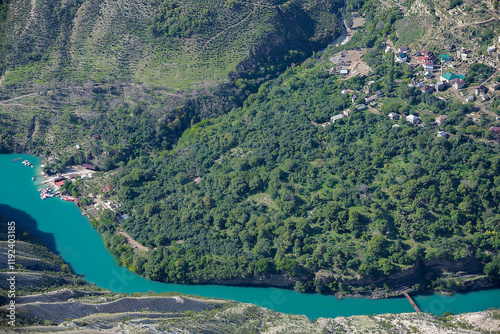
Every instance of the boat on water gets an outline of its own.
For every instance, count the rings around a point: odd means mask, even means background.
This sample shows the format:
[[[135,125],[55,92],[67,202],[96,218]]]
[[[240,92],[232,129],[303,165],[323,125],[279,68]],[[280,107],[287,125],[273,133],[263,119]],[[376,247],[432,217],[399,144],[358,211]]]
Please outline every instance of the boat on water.
[[[44,200],[48,198],[50,198],[55,196],[57,195],[53,193],[53,189],[49,187],[50,188],[43,188],[39,190],[41,199]]]
[[[28,167],[34,168],[34,166],[27,160],[25,160],[21,163],[24,165]]]
[[[31,180],[34,181],[35,180],[35,176],[32,176]]]
[[[14,162],[18,161],[22,159],[21,157],[11,160]]]

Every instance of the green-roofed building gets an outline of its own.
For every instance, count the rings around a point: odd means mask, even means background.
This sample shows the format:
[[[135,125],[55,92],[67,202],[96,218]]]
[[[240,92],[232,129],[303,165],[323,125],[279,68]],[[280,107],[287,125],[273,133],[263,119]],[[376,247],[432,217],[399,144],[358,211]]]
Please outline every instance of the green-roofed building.
[[[452,61],[453,58],[449,55],[444,55],[443,53],[440,57],[442,62],[448,62]]]
[[[455,74],[450,72],[449,72],[442,74],[440,77],[440,81],[446,81],[448,82],[454,79],[458,78],[460,77]]]
[[[461,80],[464,80],[466,76],[462,74],[458,74],[458,78]]]

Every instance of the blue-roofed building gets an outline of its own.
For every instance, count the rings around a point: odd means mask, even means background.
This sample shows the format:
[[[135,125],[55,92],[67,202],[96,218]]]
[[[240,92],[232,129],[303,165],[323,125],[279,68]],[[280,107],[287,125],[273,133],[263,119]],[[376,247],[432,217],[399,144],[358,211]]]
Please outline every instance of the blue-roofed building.
[[[403,63],[407,61],[408,57],[406,52],[400,52],[395,55],[395,61],[399,62],[403,62]]]

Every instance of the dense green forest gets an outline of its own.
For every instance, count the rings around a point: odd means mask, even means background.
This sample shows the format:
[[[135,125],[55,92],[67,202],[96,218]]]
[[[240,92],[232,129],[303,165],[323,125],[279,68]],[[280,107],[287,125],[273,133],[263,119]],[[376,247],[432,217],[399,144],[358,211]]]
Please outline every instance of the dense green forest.
[[[347,99],[340,96],[336,77],[296,76],[297,70],[290,70],[277,81],[266,85],[243,108],[235,110],[228,116],[194,125],[182,138],[176,150],[153,157],[141,157],[130,162],[116,179],[124,211],[134,213],[122,225],[135,238],[150,247],[158,246],[157,250],[149,252],[147,258],[135,257],[135,270],[155,279],[179,282],[193,282],[215,278],[229,278],[283,270],[294,276],[300,269],[314,271],[325,269],[353,275],[357,272],[366,276],[389,274],[414,263],[417,257],[458,259],[474,255],[488,263],[498,251],[500,159],[498,149],[470,139],[463,134],[459,124],[457,137],[448,139],[436,138],[436,127],[420,128],[406,123],[395,129],[386,116],[360,112],[325,129],[313,126],[311,120],[327,117],[347,107]],[[446,108],[451,116],[462,111]]]
[[[124,238],[113,234],[118,225],[112,211],[105,211],[100,220],[92,223],[104,236],[106,244],[121,264],[154,280],[183,283],[207,282],[279,273],[299,277],[298,291],[332,292],[350,290],[341,284],[341,280],[358,277],[377,279],[411,267],[420,259],[438,259],[457,260],[474,257],[485,263],[484,272],[492,280],[500,279],[500,225],[500,159],[498,145],[491,146],[480,138],[492,135],[486,130],[491,121],[484,119],[478,127],[464,115],[473,111],[470,105],[439,99],[406,85],[412,73],[406,65],[394,63],[392,53],[384,54],[382,41],[393,31],[391,24],[401,16],[394,8],[379,13],[371,2],[359,9],[368,17],[363,33],[355,35],[350,43],[369,48],[364,58],[372,70],[369,76],[340,80],[325,69],[331,50],[318,54],[299,66],[290,68],[277,79],[265,83],[238,108],[233,109],[228,115],[205,120],[191,126],[181,137],[174,149],[141,156],[128,162],[113,178],[121,208],[129,217],[121,220],[121,226],[135,239],[151,249],[147,254],[137,253],[124,244]],[[381,102],[381,114],[354,111],[363,96],[353,103],[350,94],[341,94],[342,89],[359,91],[370,82],[371,92],[380,89],[386,97]],[[404,120],[392,121],[386,116],[391,112],[420,115],[424,123],[423,127],[412,125]],[[443,127],[451,136],[447,138],[436,138],[438,128],[432,123],[440,113],[449,116]],[[351,115],[326,127],[317,125],[348,109]],[[468,77],[489,72],[487,67],[471,66]],[[313,277],[320,272],[329,273],[335,277],[326,284]],[[428,285],[450,290],[454,283],[438,280]]]
[[[382,53],[373,52],[374,77],[340,81],[322,68],[322,59],[311,59],[299,67],[287,70],[279,79],[265,84],[240,107],[225,116],[200,122],[184,133],[175,149],[135,159],[118,173],[115,180],[123,211],[131,216],[121,224],[135,239],[152,248],[145,257],[126,250],[113,251],[124,265],[153,279],[174,282],[195,282],[276,273],[300,275],[326,270],[342,277],[378,277],[391,274],[414,264],[417,259],[459,259],[473,256],[487,263],[485,271],[493,280],[499,277],[499,240],[500,160],[498,147],[466,137],[468,123],[463,121],[468,105],[447,103],[402,85],[391,90],[391,79],[403,78],[405,71],[397,65],[384,62]],[[454,137],[436,138],[437,128],[429,125],[437,114],[421,115],[429,126],[419,127],[401,120],[398,127],[383,114],[356,112],[328,127],[315,126],[311,122],[323,122],[346,108],[353,108],[349,97],[340,93],[343,88],[360,89],[366,81],[376,77],[383,78],[381,85],[389,97],[383,109],[386,114],[393,110],[391,105],[397,100],[399,112],[425,108],[449,115],[446,128]],[[319,291],[337,291],[338,285],[321,286],[310,282],[298,290],[315,287]],[[109,216],[97,224],[102,231],[115,229]],[[108,245],[121,244],[108,238]]]

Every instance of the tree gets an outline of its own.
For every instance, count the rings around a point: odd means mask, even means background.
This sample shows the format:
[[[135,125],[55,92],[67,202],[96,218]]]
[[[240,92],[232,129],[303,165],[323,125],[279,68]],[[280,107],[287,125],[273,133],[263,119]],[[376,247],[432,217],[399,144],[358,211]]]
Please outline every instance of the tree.
[[[360,223],[360,213],[354,210],[349,210],[349,217],[346,224],[346,229],[352,232],[356,232],[359,231]]]
[[[287,272],[290,276],[294,276],[297,274],[298,264],[296,260],[294,259],[286,258],[282,258],[276,262],[276,269],[279,271],[283,271]]]
[[[110,158],[106,158],[103,162],[102,165],[102,169],[103,171],[107,171],[111,170],[115,167],[114,164]]]
[[[255,263],[255,267],[254,272],[257,275],[261,275],[266,273],[270,273],[274,272],[275,268],[274,262],[271,259],[267,258],[261,258]]]
[[[497,254],[492,260],[492,261],[487,264],[484,268],[484,271],[486,275],[487,275],[489,279],[495,282],[499,282],[500,280],[500,255]]]
[[[159,234],[155,237],[154,241],[156,245],[157,246],[161,246],[168,245],[170,242],[169,238],[164,234]]]

